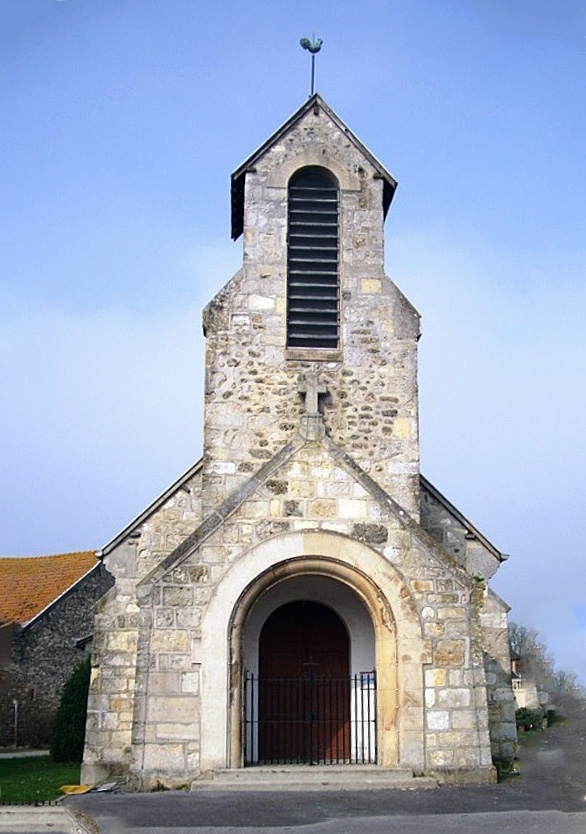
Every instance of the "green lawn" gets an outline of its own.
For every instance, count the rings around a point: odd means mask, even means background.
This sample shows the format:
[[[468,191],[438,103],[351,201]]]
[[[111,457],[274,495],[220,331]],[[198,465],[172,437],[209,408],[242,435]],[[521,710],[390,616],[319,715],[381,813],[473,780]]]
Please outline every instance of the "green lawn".
[[[80,764],[70,764],[54,763],[49,756],[36,757],[14,758],[0,758],[0,802],[19,802],[26,803],[51,800],[55,799],[62,795],[59,790],[59,786],[66,785],[79,784]]]

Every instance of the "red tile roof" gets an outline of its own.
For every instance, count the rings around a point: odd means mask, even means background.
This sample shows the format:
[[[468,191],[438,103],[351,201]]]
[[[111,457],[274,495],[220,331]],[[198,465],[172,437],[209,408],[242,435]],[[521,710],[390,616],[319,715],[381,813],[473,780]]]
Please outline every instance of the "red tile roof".
[[[71,587],[99,561],[94,550],[56,555],[35,557],[0,557],[0,623],[14,622],[24,624],[33,618]]]

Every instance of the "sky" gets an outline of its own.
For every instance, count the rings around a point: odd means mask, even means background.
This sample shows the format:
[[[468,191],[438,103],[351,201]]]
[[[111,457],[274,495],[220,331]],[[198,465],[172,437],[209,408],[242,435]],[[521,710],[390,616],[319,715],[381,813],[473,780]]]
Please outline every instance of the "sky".
[[[492,584],[512,607],[511,619],[538,632],[560,668],[578,673],[586,685],[586,555],[585,551],[586,393],[586,0],[265,0],[240,3],[226,0],[0,0],[0,547],[2,555],[35,555],[102,547],[201,455],[203,363],[202,308],[237,270],[242,242],[229,240],[230,173],[307,99],[310,60],[298,39],[315,34],[325,41],[317,60],[317,90],[400,183],[386,222],[386,270],[421,313],[420,372],[422,472],[499,548],[510,555]]]

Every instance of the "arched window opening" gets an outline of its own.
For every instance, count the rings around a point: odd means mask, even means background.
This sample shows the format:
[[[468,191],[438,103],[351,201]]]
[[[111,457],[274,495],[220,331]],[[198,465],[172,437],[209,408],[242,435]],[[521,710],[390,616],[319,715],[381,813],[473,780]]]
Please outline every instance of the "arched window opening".
[[[339,345],[339,190],[336,180],[328,170],[317,167],[310,167],[299,170],[290,180],[288,190],[288,269],[287,292],[287,345],[292,348],[314,348],[337,349]]]

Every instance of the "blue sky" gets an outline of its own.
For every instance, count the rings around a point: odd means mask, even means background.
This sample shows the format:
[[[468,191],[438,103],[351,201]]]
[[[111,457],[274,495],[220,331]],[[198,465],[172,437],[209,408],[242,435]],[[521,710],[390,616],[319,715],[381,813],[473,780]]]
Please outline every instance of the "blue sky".
[[[317,70],[317,86],[322,95],[400,182],[386,225],[386,269],[423,315],[420,366],[422,470],[509,558],[494,585],[513,607],[512,618],[539,631],[560,665],[586,678],[586,560],[581,521],[584,517],[586,321],[586,2],[557,0],[395,0],[200,3],[186,0],[0,0],[0,177],[0,450],[1,554],[32,555],[102,546],[201,454],[202,307],[239,266],[242,245],[229,235],[229,174],[308,96],[309,60],[297,41],[314,32],[325,40]]]

